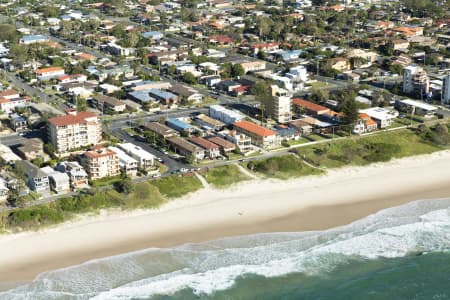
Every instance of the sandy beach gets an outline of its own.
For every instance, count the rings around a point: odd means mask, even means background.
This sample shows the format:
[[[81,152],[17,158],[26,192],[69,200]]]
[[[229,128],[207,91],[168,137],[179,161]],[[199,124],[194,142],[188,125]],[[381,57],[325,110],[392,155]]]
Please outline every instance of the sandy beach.
[[[168,247],[190,242],[196,242],[229,236],[268,232],[320,230],[346,224],[383,209],[416,200],[450,197],[450,151],[443,151],[428,155],[412,157],[366,167],[351,167],[328,171],[326,175],[309,177],[287,181],[269,180],[254,180],[237,185],[225,190],[204,189],[180,199],[174,200],[155,211],[115,212],[111,211],[92,217],[83,217],[76,221],[40,231],[0,236],[0,281],[6,286],[7,282],[30,280],[41,272],[77,264],[91,259],[109,256],[150,247]]]

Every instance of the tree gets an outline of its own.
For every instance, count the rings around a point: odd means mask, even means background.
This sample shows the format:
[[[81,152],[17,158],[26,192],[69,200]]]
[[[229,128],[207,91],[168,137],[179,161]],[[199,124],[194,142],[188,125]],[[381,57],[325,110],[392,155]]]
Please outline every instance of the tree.
[[[131,179],[127,176],[124,176],[126,177],[122,179],[116,183],[116,187],[117,191],[122,193],[129,194],[134,191],[134,186]]]
[[[355,99],[353,98],[347,98],[344,102],[342,106],[342,112],[344,115],[344,124],[350,125],[355,124],[358,119],[358,105]]]
[[[266,103],[270,101],[272,97],[271,90],[269,84],[265,81],[261,80],[263,81],[258,81],[252,88],[251,92],[255,95],[255,99],[260,102],[261,116],[261,123],[263,123],[263,119],[265,108]]]
[[[189,84],[195,84],[197,80],[196,81],[196,77],[192,74],[193,73],[188,72],[184,73],[182,78],[184,82],[188,83]]]
[[[399,64],[391,64],[389,68],[392,73],[402,75],[403,73],[403,67]]]
[[[245,74],[245,71],[241,64],[235,64],[232,66],[231,73],[233,77],[237,77],[241,76]]]

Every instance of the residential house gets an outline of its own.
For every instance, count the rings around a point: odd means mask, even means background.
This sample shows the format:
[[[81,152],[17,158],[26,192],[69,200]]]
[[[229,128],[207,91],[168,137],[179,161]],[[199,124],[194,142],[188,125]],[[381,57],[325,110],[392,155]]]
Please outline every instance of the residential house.
[[[42,140],[39,138],[29,138],[31,139],[26,139],[26,143],[25,141],[21,146],[17,147],[17,151],[20,156],[25,160],[27,160],[31,161],[38,158],[42,159],[43,161],[47,161],[49,160],[49,156],[44,152],[43,148],[44,144]]]
[[[92,102],[94,106],[96,106],[99,110],[103,112],[110,111],[117,113],[125,112],[126,108],[126,104],[122,101],[114,97],[107,96],[103,95],[97,95],[92,98]]]
[[[116,153],[117,156],[119,160],[119,166],[121,171],[128,176],[132,177],[137,175],[138,165],[138,161],[129,155],[121,149],[113,146],[109,146],[108,149]]]
[[[262,51],[265,52],[275,51],[279,49],[279,43],[273,42],[271,43],[259,43],[251,45],[250,49],[251,49],[253,55],[257,55],[258,53]]]
[[[130,90],[135,91],[143,90],[158,89],[163,90],[170,89],[172,85],[168,82],[164,81],[139,81],[141,82],[136,82],[130,85]]]
[[[379,107],[372,107],[374,108],[363,109],[365,110],[360,110],[359,113],[367,114],[367,115],[377,123],[379,129],[380,128],[385,128],[391,126],[395,118],[399,115],[397,111]]]
[[[45,68],[39,69],[35,71],[37,79],[40,80],[49,80],[53,78],[57,78],[65,74],[64,68],[60,67],[47,67],[49,68]]]
[[[201,160],[203,159],[205,155],[205,150],[189,142],[182,138],[178,137],[172,137],[167,139],[168,142],[170,146],[175,152],[180,154],[186,157],[191,157],[195,160]]]
[[[241,153],[246,153],[254,149],[253,148],[251,137],[248,136],[242,133],[240,133],[235,130],[230,130],[232,131],[228,131],[219,133],[223,138],[234,143]]]
[[[150,168],[154,165],[154,162],[155,156],[142,148],[142,147],[135,145],[131,143],[124,143],[118,145],[120,149],[124,150],[123,151],[134,159],[137,160],[139,169],[140,168],[146,170]]]
[[[152,132],[158,135],[160,138],[165,139],[172,137],[179,135],[178,134],[175,130],[163,124],[156,122],[147,122],[142,126],[144,130],[147,130]]]
[[[87,188],[88,186],[88,175],[84,168],[77,162],[70,161],[65,161],[60,163],[56,166],[56,170],[68,174],[69,178],[69,182],[72,189],[76,189]]]
[[[167,127],[168,126],[179,132],[184,132],[190,134],[195,130],[195,127],[183,121],[182,119],[178,118],[170,118],[166,120]]]
[[[265,70],[266,68],[266,62],[261,60],[256,60],[258,61],[242,62],[240,64],[244,70],[245,73],[258,71]]]
[[[203,97],[203,95],[193,88],[188,86],[177,84],[173,85],[170,89],[170,93],[171,92],[176,95],[180,99],[185,100],[183,101],[195,102],[197,103],[202,101]]]
[[[204,114],[200,114],[196,116],[195,117],[194,119],[197,124],[198,124],[203,128],[209,130],[213,130],[217,131],[222,130],[225,125],[224,123],[218,120],[212,118]]]
[[[49,179],[49,185],[51,190],[57,193],[66,193],[70,192],[70,180],[68,174],[61,172],[55,170],[48,166],[40,169],[42,170],[42,171],[47,174],[47,175]]]
[[[358,119],[353,129],[353,132],[357,134],[363,134],[361,133],[371,132],[375,130],[377,130],[378,126],[377,122],[372,119],[371,119],[369,115],[365,113],[361,113],[358,115]]]
[[[17,163],[21,163],[25,172],[25,173],[27,180],[27,184],[30,188],[32,190],[39,193],[45,193],[49,192],[49,188],[50,188],[48,175],[39,168],[30,162],[28,161],[22,160]]]
[[[219,146],[203,138],[199,137],[192,137],[188,139],[188,140],[192,143],[204,149],[205,151],[206,156],[207,156],[212,159],[216,158],[220,156],[220,150]]]
[[[312,133],[313,129],[313,128],[309,123],[304,121],[300,119],[296,119],[298,120],[293,120],[289,122],[289,126],[293,127],[298,131],[301,136],[306,136]]]
[[[336,57],[338,58],[331,59],[331,68],[341,72],[347,70],[349,70],[351,66],[350,67],[350,63],[348,59],[341,57]]]
[[[225,154],[233,151],[236,149],[236,145],[235,144],[220,137],[216,136],[212,137],[206,139],[220,147],[219,148],[222,154]]]
[[[232,125],[237,132],[242,133],[250,137],[253,145],[264,148],[273,148],[279,146],[281,141],[280,140],[274,131],[256,124],[252,122],[243,120],[236,122]]]
[[[26,45],[36,43],[43,43],[48,42],[50,41],[48,37],[41,35],[24,35],[19,41],[20,44],[24,44]]]
[[[151,89],[148,91],[150,96],[157,100],[161,102],[162,104],[167,105],[177,104],[179,99],[180,98],[176,95],[170,92],[161,90],[159,89]]]
[[[28,125],[27,120],[26,118],[20,115],[14,113],[14,114],[11,115],[10,118],[9,122],[12,129],[16,132],[22,132],[28,129]]]

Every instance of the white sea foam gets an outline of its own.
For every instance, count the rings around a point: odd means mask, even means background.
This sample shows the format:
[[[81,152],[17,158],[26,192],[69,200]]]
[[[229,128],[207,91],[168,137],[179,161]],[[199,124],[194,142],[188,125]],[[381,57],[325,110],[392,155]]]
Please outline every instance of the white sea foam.
[[[275,277],[293,273],[303,273],[307,275],[316,275],[325,273],[350,260],[358,259],[393,258],[415,253],[442,251],[450,250],[450,199],[439,201],[420,201],[380,212],[346,226],[321,232],[266,234],[230,238],[204,243],[186,245],[171,249],[149,249],[104,259],[96,260],[77,266],[43,274],[32,283],[15,289],[0,295],[0,299],[27,299],[30,294],[34,299],[121,299],[142,298],[160,294],[169,295],[186,288],[192,289],[196,294],[203,295],[230,288],[239,276],[254,274],[266,277]]]

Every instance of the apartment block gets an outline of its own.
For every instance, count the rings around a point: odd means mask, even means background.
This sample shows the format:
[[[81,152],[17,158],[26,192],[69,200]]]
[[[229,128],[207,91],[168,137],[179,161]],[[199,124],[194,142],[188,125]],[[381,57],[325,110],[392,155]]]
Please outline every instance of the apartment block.
[[[99,146],[101,147],[96,147],[92,150],[84,152],[81,163],[89,175],[89,179],[100,179],[100,178],[116,176],[120,174],[119,159],[116,153],[106,148]]]
[[[98,144],[101,140],[101,136],[102,132],[101,128],[101,124],[98,118],[94,113],[86,112],[68,111],[68,114],[64,116],[56,117],[49,119],[48,126],[48,134],[50,143],[53,145],[58,153],[65,153],[81,147]]]

